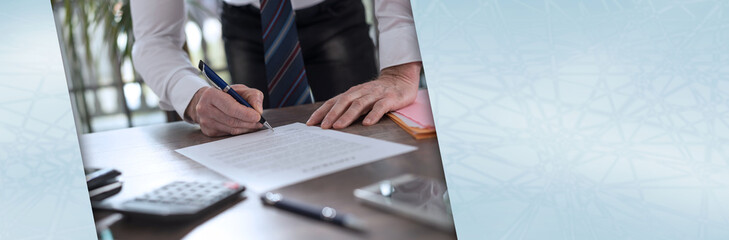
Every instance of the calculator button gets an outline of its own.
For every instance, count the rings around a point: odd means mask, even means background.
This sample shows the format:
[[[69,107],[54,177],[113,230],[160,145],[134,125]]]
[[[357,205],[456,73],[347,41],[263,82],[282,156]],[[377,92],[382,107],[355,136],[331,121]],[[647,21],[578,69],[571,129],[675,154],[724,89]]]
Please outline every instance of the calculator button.
[[[202,210],[208,208],[231,195],[242,191],[245,187],[233,182],[188,182],[176,181],[153,190],[125,202],[120,210],[132,214],[141,214],[163,216],[191,217],[198,214]]]

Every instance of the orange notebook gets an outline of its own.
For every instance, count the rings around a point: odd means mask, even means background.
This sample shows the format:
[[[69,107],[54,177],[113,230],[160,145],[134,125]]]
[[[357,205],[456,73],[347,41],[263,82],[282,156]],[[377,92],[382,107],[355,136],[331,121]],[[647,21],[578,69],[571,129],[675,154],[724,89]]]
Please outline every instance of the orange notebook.
[[[420,139],[431,138],[436,136],[432,111],[431,110],[428,93],[426,89],[420,89],[418,92],[415,102],[401,109],[386,114],[397,124],[416,139]]]

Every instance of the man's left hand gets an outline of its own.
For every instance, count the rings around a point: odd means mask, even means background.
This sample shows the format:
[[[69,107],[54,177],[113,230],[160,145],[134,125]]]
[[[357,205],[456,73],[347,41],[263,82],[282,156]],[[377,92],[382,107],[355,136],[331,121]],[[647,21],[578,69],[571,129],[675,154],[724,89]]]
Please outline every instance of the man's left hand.
[[[376,124],[384,114],[404,107],[414,102],[417,94],[420,73],[422,66],[421,62],[413,62],[390,67],[383,69],[378,79],[352,87],[347,91],[327,101],[311,115],[306,124],[310,126],[321,123],[321,128],[327,129],[330,128],[340,129],[348,126],[361,116],[367,114],[362,123],[366,126]]]

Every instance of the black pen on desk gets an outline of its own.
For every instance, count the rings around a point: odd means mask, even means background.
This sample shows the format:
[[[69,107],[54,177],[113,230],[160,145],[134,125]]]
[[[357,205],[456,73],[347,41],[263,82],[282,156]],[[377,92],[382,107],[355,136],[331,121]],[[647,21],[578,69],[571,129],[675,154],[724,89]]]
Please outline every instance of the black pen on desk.
[[[203,74],[221,90],[227,93],[231,96],[238,102],[246,107],[253,108],[249,103],[234,90],[224,81],[209,67],[200,59],[198,67]],[[259,122],[269,129],[274,130],[271,126],[265,119],[261,114]]]
[[[333,224],[359,231],[364,231],[365,229],[362,223],[353,216],[345,214],[339,213],[333,208],[329,207],[318,207],[294,201],[289,199],[285,199],[278,193],[268,192],[260,196],[264,204],[305,216],[310,218],[332,223]]]

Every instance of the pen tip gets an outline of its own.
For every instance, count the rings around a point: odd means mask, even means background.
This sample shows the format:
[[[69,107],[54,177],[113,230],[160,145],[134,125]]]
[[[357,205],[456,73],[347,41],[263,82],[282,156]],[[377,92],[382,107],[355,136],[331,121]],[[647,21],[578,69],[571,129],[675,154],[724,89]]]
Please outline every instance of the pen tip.
[[[273,129],[271,125],[267,122],[265,122],[264,125],[265,127],[273,131]]]

